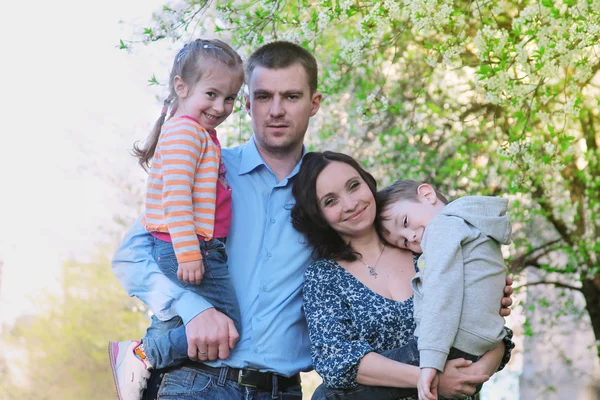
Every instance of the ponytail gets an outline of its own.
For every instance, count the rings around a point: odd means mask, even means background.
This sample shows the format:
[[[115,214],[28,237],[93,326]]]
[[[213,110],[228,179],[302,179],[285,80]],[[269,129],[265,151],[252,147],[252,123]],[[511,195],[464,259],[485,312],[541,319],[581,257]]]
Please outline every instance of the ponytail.
[[[173,116],[177,108],[177,103],[174,96],[170,95],[164,102],[160,117],[158,118],[145,142],[136,141],[133,146],[133,155],[138,158],[139,165],[147,172],[150,167],[151,160],[154,155],[159,138],[162,127],[167,118],[169,108],[171,105],[171,110],[169,118]]]

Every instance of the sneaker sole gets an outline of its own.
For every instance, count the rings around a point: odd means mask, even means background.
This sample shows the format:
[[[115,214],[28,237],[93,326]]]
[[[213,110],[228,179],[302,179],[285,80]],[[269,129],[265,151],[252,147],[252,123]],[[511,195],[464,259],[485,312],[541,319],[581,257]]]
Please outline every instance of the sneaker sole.
[[[116,345],[118,351],[118,347],[117,342],[109,342],[108,348],[109,358],[115,389],[117,393],[118,399],[119,400],[123,400],[119,391],[118,386],[116,368],[116,356],[119,354],[114,354],[114,350],[113,349],[114,345]]]

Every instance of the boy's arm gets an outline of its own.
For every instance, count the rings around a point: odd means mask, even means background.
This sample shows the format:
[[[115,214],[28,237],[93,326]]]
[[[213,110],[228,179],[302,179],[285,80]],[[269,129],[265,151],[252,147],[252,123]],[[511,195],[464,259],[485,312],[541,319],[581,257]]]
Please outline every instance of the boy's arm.
[[[115,275],[130,296],[137,297],[146,304],[159,319],[164,320],[170,319],[177,315],[181,317],[185,325],[200,313],[214,306],[198,294],[186,290],[173,282],[161,272],[152,255],[153,237],[141,226],[141,217],[136,220],[123,239],[112,260],[112,268]]]
[[[423,297],[420,315],[419,337],[418,344],[420,355],[420,368],[434,368],[442,372],[448,355],[457,333],[462,311],[462,307],[464,292],[464,268],[461,245],[463,228],[461,221],[452,218],[445,219],[443,224],[429,223],[424,252],[425,256]]]

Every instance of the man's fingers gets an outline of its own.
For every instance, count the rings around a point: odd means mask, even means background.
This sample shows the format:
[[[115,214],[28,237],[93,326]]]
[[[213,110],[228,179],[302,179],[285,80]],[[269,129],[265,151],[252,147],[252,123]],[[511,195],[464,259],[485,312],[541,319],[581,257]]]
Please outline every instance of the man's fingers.
[[[228,358],[230,352],[229,349],[228,345],[225,343],[221,343],[218,347],[218,358],[220,359],[224,359]]]
[[[207,349],[208,355],[208,359],[211,360],[216,360],[219,354],[219,350],[220,346],[219,342],[213,342],[215,343],[210,343],[208,346],[208,351]]]
[[[229,345],[229,349],[233,349],[236,343],[239,338],[239,334],[232,320],[228,318],[228,329],[229,335],[228,333]]]
[[[462,380],[463,383],[469,386],[469,390],[474,388],[476,386],[485,382],[489,380],[490,377],[487,375],[482,375],[465,375],[463,379]],[[474,393],[474,389],[473,391],[468,394],[471,395]]]

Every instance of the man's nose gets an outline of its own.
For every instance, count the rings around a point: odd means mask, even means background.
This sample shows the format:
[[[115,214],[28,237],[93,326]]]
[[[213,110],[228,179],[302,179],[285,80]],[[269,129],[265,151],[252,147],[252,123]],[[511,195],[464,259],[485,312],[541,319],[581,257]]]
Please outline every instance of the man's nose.
[[[284,115],[285,114],[285,110],[281,100],[282,99],[274,98],[271,104],[269,111],[271,117],[280,117]]]

